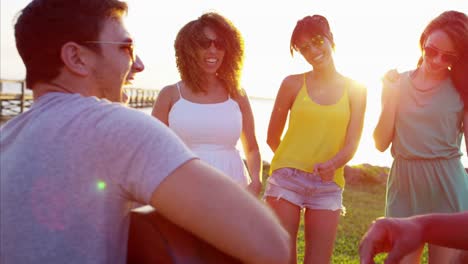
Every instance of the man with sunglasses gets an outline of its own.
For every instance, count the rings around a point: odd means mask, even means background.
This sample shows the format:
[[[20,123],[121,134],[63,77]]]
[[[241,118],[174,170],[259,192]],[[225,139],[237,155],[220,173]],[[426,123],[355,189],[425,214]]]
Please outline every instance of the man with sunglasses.
[[[122,85],[131,82],[135,74],[145,69],[142,62],[134,53],[132,39],[123,25],[122,18],[127,11],[127,4],[116,0],[33,0],[20,12],[15,25],[16,45],[26,67],[26,83],[33,91],[35,100],[30,110],[12,119],[1,128],[0,139],[0,182],[0,263],[126,263],[130,211],[135,202],[152,205],[165,217],[221,250],[245,263],[283,263],[288,257],[288,236],[268,209],[231,181],[196,158],[168,128],[151,117],[120,104],[123,98]],[[244,221],[237,221],[241,214]]]

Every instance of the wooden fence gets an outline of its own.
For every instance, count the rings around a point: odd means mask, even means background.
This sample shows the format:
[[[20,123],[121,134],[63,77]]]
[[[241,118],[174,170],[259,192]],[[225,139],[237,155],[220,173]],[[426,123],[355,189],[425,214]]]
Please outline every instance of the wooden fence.
[[[129,100],[128,104],[130,107],[137,108],[147,108],[152,107],[157,97],[159,91],[151,89],[131,88],[125,88],[125,93],[129,96]]]
[[[27,90],[24,80],[12,80],[0,79],[0,119],[8,119],[25,111],[31,106],[33,99],[31,91]],[[129,98],[128,105],[134,108],[147,108],[152,107],[158,94],[158,90],[135,88],[124,88],[125,91]],[[13,91],[13,92],[4,90],[7,84],[10,84],[16,86],[18,91]]]

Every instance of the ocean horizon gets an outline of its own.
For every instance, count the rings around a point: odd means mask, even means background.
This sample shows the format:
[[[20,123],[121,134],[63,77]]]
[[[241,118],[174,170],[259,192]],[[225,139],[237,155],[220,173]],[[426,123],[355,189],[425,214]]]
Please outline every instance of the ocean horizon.
[[[390,147],[384,152],[378,151],[374,145],[372,134],[374,127],[378,120],[374,120],[376,117],[366,114],[364,128],[362,134],[360,143],[355,155],[348,163],[348,165],[370,164],[375,166],[390,167],[392,163],[393,159],[390,152]],[[256,136],[260,151],[262,160],[270,162],[273,157],[273,153],[266,142],[269,119],[270,117],[274,102],[274,98],[260,97],[252,96],[254,97],[250,97],[250,102],[254,116]],[[20,84],[7,82],[2,84],[0,92],[7,93],[21,93]],[[461,144],[463,156],[461,157],[462,163],[465,167],[468,167],[467,153],[465,147],[464,139]],[[139,110],[149,115],[151,114],[151,108],[144,108]],[[237,147],[243,157],[245,156],[242,149],[242,145],[239,140]],[[26,90],[29,94],[31,91],[27,89]],[[285,130],[288,128],[286,123]]]

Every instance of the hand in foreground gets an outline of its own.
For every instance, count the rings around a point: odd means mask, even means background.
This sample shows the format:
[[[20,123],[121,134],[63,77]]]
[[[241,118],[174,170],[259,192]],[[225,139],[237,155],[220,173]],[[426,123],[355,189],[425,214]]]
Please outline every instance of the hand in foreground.
[[[378,218],[371,226],[361,241],[359,248],[360,260],[360,264],[374,264],[374,257],[378,254],[384,252],[390,252],[384,264],[389,264],[398,263],[403,257],[412,252],[422,245],[422,237],[421,239],[422,229],[415,221],[410,218],[408,219],[386,218]]]
[[[322,163],[317,163],[314,167],[313,173],[314,173],[320,176],[323,182],[324,181],[333,181],[336,168],[334,163],[330,160],[329,161]]]
[[[261,181],[253,181],[247,186],[247,190],[251,193],[256,197],[258,197],[260,193],[262,186],[260,182]]]

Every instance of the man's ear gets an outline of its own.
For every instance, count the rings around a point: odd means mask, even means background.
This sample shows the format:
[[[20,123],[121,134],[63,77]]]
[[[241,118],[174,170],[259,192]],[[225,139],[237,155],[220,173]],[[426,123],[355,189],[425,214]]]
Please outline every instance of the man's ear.
[[[67,42],[62,46],[61,53],[61,58],[66,68],[71,72],[75,74],[83,76],[87,76],[90,72],[90,62],[92,61],[90,56],[92,51],[74,42]]]

